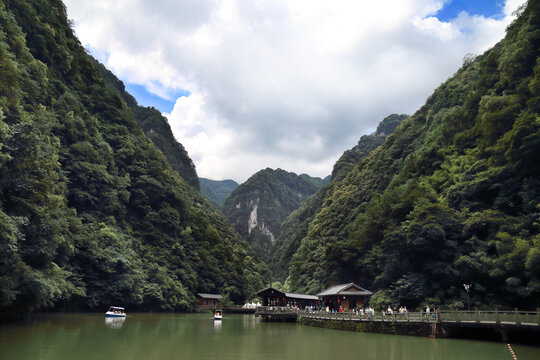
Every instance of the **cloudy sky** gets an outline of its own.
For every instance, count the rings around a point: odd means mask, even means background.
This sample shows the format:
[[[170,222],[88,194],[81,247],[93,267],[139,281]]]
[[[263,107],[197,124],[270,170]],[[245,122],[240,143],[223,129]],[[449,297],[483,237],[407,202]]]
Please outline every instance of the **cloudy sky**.
[[[196,165],[199,176],[214,179],[233,179],[241,183],[258,170],[269,167],[324,177],[330,173],[334,162],[347,149],[355,145],[360,137],[373,131],[380,120],[390,113],[414,113],[438,85],[458,70],[466,53],[480,54],[500,40],[512,18],[511,14],[524,0],[209,0],[65,0],[69,18],[74,20],[76,33],[83,45],[121,79],[140,104],[158,108],[167,118],[177,140],[185,146]]]

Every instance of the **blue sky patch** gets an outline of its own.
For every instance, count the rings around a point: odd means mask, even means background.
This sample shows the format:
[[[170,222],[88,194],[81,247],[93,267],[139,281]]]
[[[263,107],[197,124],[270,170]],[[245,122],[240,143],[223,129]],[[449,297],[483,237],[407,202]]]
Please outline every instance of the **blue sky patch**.
[[[125,83],[125,87],[127,92],[134,96],[137,101],[141,106],[154,107],[163,113],[170,113],[174,107],[174,106],[178,97],[188,96],[192,93],[186,90],[179,90],[172,93],[171,96],[173,100],[164,99],[158,96],[147,91],[143,85]]]
[[[466,11],[469,15],[479,15],[487,17],[499,18],[503,16],[503,12],[504,0],[450,0],[434,15],[441,21],[447,22],[457,17],[462,11]]]
[[[168,100],[160,97],[147,91],[144,85],[127,83],[125,79],[120,79],[116,73],[115,75],[124,83],[126,91],[136,99],[139,105],[149,107],[154,107],[162,113],[170,113],[173,109],[177,99],[180,97],[186,96],[187,97],[191,95],[190,91],[181,89],[170,93],[172,100]],[[110,56],[106,51],[101,51],[87,44],[86,49],[90,55],[97,59],[97,60],[103,64],[107,64],[107,60]]]

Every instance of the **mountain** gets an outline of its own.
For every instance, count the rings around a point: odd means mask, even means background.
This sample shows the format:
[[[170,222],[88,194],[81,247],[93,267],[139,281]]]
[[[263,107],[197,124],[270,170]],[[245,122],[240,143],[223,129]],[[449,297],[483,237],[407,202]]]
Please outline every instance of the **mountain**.
[[[271,260],[269,263],[273,278],[280,281],[285,281],[292,257],[298,249],[302,240],[307,234],[309,223],[313,220],[315,215],[320,211],[327,196],[333,191],[335,184],[339,183],[343,178],[372,151],[383,144],[388,135],[394,132],[397,127],[408,115],[400,114],[393,114],[388,116],[380,122],[375,133],[362,136],[356,145],[341,156],[333,167],[331,178],[326,179],[326,184],[315,193],[303,202],[298,209],[291,213],[283,223],[280,232],[280,234],[271,250]]]
[[[316,191],[323,183],[323,179],[310,177],[304,174],[299,176],[294,173],[279,169],[275,170],[268,168],[256,173],[238,187],[228,196],[223,205],[223,212],[240,235],[247,239],[258,256],[264,260],[268,260],[268,256],[272,246],[279,234],[281,224],[289,214],[299,206],[301,202]]]
[[[403,122],[381,147],[369,154],[325,195],[322,204],[307,226],[307,232],[290,263],[288,281],[292,291],[315,293],[331,284],[353,281],[375,292],[370,302],[374,306],[402,303],[411,308],[427,304],[462,309],[467,300],[463,284],[471,284],[470,296],[472,306],[536,308],[540,294],[540,168],[537,163],[540,147],[540,0],[531,0],[507,30],[506,38],[476,59],[466,59],[462,67],[450,78],[438,87],[417,112]]]
[[[212,180],[204,178],[199,178],[200,186],[200,191],[203,196],[212,204],[218,209],[221,209],[225,200],[230,193],[238,187],[238,183],[232,180],[224,180],[220,181]]]
[[[14,0],[0,3],[0,320],[46,308],[81,310],[98,308],[121,303],[134,310],[193,310],[196,292],[220,293],[232,301],[241,302],[263,286],[264,266],[256,261],[250,247],[230,226],[227,219],[181,178],[138,125],[134,111],[119,94],[108,86],[95,62],[80,44],[69,26],[64,5],[58,0],[25,1]]]
[[[135,98],[130,94],[126,92],[123,82],[120,80],[102,64],[95,60],[96,65],[107,85],[111,88],[117,91],[120,96],[131,110],[135,116],[135,120],[143,130],[145,134],[163,154],[173,169],[190,185],[197,190],[200,190],[199,180],[193,163],[183,145],[176,141],[166,118],[156,109],[152,107],[145,107],[139,106]]]

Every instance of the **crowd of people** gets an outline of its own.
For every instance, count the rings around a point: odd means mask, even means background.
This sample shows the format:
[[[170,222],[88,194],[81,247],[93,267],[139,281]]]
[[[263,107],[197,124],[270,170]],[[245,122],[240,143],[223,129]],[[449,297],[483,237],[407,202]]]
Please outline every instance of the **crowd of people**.
[[[385,316],[400,315],[404,315],[408,314],[408,310],[406,306],[399,305],[399,307],[395,306],[393,307],[388,305],[386,309],[379,310],[379,314]],[[375,316],[376,312],[371,306],[360,306],[353,309],[348,310],[345,312],[351,312],[359,316],[366,317],[370,317]],[[327,306],[322,308],[313,306],[306,306],[304,310],[309,312],[320,311],[328,313],[342,313],[346,310],[341,306],[337,308]],[[436,316],[437,310],[434,305],[432,307],[426,306],[425,311],[425,317]]]

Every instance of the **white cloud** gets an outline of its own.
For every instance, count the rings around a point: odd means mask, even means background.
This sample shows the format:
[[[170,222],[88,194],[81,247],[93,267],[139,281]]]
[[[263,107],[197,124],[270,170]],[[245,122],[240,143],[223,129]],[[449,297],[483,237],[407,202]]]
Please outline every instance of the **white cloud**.
[[[172,113],[167,115],[175,136],[186,148],[196,164],[200,176],[216,179],[232,178],[241,182],[261,168],[270,167],[320,176],[329,174],[334,161],[364,134],[372,130],[383,117],[391,113],[414,113],[436,86],[457,70],[465,54],[483,52],[503,36],[511,14],[524,0],[507,0],[504,9],[505,17],[498,20],[462,13],[451,22],[443,22],[434,17],[445,1],[427,0],[387,0],[364,2],[349,0],[320,1],[310,0],[164,0],[150,2],[145,0],[97,0],[90,2],[67,0],[68,15],[75,20],[77,34],[83,44],[101,54],[107,54],[106,65],[125,81],[145,85],[149,91],[167,99],[179,89],[189,90],[193,95],[178,99]]]

